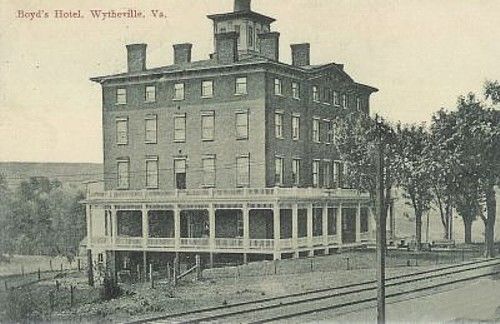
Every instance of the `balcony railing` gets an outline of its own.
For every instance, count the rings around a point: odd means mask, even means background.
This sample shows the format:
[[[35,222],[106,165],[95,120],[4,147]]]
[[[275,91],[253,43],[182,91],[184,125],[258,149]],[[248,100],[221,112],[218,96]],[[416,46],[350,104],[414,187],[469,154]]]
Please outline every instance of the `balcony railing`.
[[[130,199],[151,200],[182,197],[193,198],[226,197],[295,197],[299,198],[310,197],[342,197],[346,198],[353,197],[369,198],[369,194],[361,193],[355,189],[332,189],[310,188],[240,188],[238,189],[200,189],[178,190],[114,190],[99,192],[93,192],[88,194],[88,199]]]
[[[280,250],[287,250],[297,248],[309,248],[333,244],[339,244],[337,235],[328,235],[325,240],[325,236],[303,237],[295,239],[289,238],[276,241],[273,239],[249,239],[246,242],[242,237],[234,238],[216,238],[213,240],[207,237],[201,238],[178,238],[178,246],[176,243],[177,238],[153,238],[129,237],[119,236],[113,241],[111,237],[92,237],[90,243],[95,246],[101,246],[104,248],[120,248],[141,249],[145,248],[160,249],[164,248],[169,249],[177,248],[181,250],[186,249],[190,250],[195,249],[203,250],[218,249],[254,250],[271,251],[277,248]],[[370,232],[360,233],[360,241],[366,241],[370,240]]]
[[[244,245],[244,240],[241,238],[216,238],[215,240],[215,244],[216,248],[227,249],[238,248],[242,248]]]
[[[181,247],[190,248],[202,249],[206,249],[210,248],[210,239],[208,238],[180,238],[180,245]]]
[[[338,236],[335,234],[331,235],[328,235],[328,242],[329,244],[338,243]]]
[[[143,246],[144,239],[141,237],[142,238],[132,237],[116,237],[116,245],[118,246],[133,247],[138,248]]]
[[[280,245],[281,249],[289,249],[293,248],[293,239],[280,239]]]
[[[315,236],[312,238],[312,242],[313,246],[323,245],[325,241],[324,242],[324,237],[322,236]]]
[[[273,250],[274,248],[274,240],[272,239],[250,239],[249,242],[249,247],[250,249],[267,250]]]
[[[297,239],[297,246],[300,247],[307,247],[309,245],[309,241],[308,237],[302,237]]]
[[[149,238],[147,239],[148,247],[155,247],[159,248],[166,247],[175,247],[175,238]]]

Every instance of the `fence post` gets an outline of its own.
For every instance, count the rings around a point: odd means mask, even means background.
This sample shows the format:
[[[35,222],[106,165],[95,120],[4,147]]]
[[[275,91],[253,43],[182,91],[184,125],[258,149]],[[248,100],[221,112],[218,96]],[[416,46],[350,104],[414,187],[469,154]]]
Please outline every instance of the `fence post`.
[[[177,277],[178,263],[179,261],[177,257],[174,258],[173,272],[173,276],[172,281],[174,286],[176,286],[177,282]]]
[[[70,306],[73,307],[74,305],[74,288],[76,288],[72,285],[70,285]]]
[[[168,263],[166,264],[167,268],[167,278],[170,282],[171,278],[171,270],[170,263]]]
[[[38,278],[39,281],[41,278],[41,271],[39,267],[37,272]]]
[[[152,290],[154,287],[153,268],[151,262],[149,265],[149,275],[150,283]]]
[[[196,254],[195,258],[196,266],[196,279],[199,280],[202,278],[202,272],[201,259],[199,254]],[[238,272],[239,274],[239,269]]]
[[[21,265],[21,274],[24,278],[25,273],[24,272],[24,267],[25,266]]]
[[[53,305],[54,307],[53,303],[54,295],[52,290],[50,291],[49,292],[49,312],[50,310],[49,314],[51,315],[53,311]]]
[[[273,261],[274,265],[274,273],[276,276],[277,272],[277,260],[275,260]]]
[[[49,263],[50,271],[53,271],[52,259],[49,259]]]
[[[465,261],[464,248],[463,246],[462,248],[462,262],[464,262]]]
[[[8,291],[8,286],[7,281],[4,281],[5,290]]]
[[[63,265],[61,262],[60,267],[60,272],[63,272]]]
[[[310,269],[312,273],[314,271],[313,264],[313,260],[311,257],[310,262]]]
[[[81,270],[81,263],[80,259],[77,259],[77,267],[79,273]]]
[[[346,270],[350,270],[350,258],[348,257],[346,257]]]
[[[138,263],[136,267],[137,273],[137,281],[140,282],[141,280],[141,275],[140,266]]]

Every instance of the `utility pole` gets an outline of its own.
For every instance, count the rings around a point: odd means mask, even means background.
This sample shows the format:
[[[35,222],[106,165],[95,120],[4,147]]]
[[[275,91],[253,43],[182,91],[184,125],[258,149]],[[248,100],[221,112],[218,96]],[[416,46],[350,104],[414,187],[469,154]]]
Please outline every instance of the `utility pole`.
[[[376,159],[375,163],[376,167],[376,192],[375,211],[377,220],[376,225],[376,245],[377,267],[376,273],[377,279],[377,324],[385,324],[385,267],[386,245],[386,217],[384,205],[384,146],[382,142],[380,125],[378,120],[376,120],[378,130],[375,154]]]

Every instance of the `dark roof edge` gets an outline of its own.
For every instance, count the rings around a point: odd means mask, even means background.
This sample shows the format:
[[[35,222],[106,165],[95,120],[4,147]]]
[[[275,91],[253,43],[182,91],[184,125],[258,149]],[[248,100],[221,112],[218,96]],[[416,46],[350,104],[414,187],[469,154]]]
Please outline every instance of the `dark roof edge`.
[[[141,77],[170,74],[180,73],[184,72],[203,71],[218,69],[222,69],[235,66],[239,66],[243,67],[269,64],[297,72],[307,74],[316,74],[321,70],[327,68],[334,67],[336,70],[345,75],[357,86],[365,90],[377,93],[378,89],[364,84],[355,82],[337,63],[328,63],[312,69],[306,69],[278,61],[268,60],[260,60],[262,61],[238,62],[226,65],[218,65],[203,67],[179,69],[180,70],[162,71],[160,70],[156,71],[156,69],[161,69],[161,67],[150,70],[146,70],[140,73],[128,74],[121,74],[105,76],[91,77],[90,81],[96,82],[101,84],[107,81],[120,79]]]
[[[277,20],[273,18],[253,11],[239,11],[235,12],[231,12],[219,14],[215,14],[207,15],[207,18],[216,21],[234,18],[236,17],[249,16],[253,17],[258,19],[265,20],[270,23],[271,23]]]

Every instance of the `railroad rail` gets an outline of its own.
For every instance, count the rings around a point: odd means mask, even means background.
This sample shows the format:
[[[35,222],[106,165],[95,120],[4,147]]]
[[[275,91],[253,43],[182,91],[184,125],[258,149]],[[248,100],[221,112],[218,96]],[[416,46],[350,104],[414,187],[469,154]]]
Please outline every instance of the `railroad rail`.
[[[376,301],[376,297],[371,292],[376,290],[376,280],[371,280],[339,286],[319,289],[300,293],[296,293],[225,305],[205,308],[135,321],[130,323],[187,323],[196,323],[217,321],[259,323],[284,320],[323,311],[332,310]],[[489,268],[500,265],[500,259],[483,260],[468,262],[395,276],[387,279],[386,289],[391,287],[397,290],[387,294],[386,299],[436,288],[500,273],[500,270],[483,273],[451,280],[447,280],[418,287],[413,286],[408,289],[399,289],[405,285],[428,280],[466,273],[470,271]],[[305,306],[303,310],[297,311],[297,305]],[[278,316],[276,309],[281,309]]]

